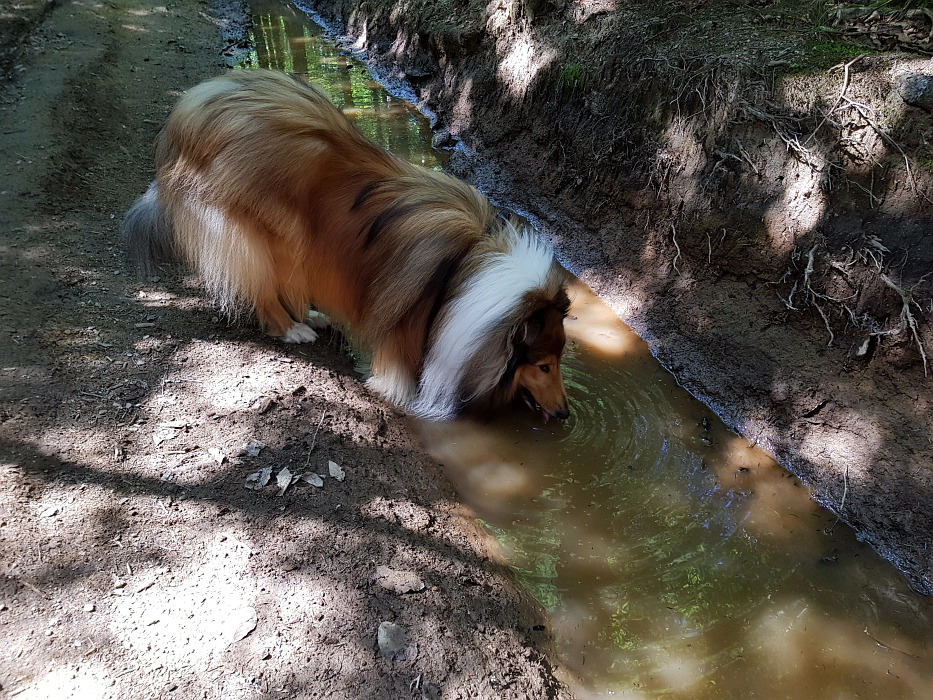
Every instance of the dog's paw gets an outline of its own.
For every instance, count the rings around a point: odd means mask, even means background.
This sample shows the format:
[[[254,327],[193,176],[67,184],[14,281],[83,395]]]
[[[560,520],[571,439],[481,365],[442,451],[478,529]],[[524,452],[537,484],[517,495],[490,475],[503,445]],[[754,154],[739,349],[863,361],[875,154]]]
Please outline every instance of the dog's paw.
[[[316,329],[326,328],[332,326],[332,319],[327,315],[317,311],[309,310],[307,314],[307,317],[304,324],[311,328]]]
[[[310,327],[303,323],[295,323],[287,332],[282,339],[285,343],[312,343],[316,341],[318,337],[317,333]]]

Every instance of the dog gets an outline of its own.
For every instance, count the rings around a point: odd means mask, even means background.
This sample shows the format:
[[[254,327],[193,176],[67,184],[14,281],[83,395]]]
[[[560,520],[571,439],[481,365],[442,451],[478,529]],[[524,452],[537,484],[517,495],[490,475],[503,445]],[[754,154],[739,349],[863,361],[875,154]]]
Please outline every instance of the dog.
[[[201,276],[209,292],[229,315],[252,309],[266,333],[290,343],[315,342],[317,335],[309,318],[310,306],[349,326],[354,337],[373,349],[370,388],[399,407],[423,419],[446,420],[461,414],[488,414],[520,397],[545,418],[565,419],[570,414],[560,366],[565,343],[563,322],[568,312],[567,276],[549,247],[527,227],[503,215],[473,187],[449,175],[412,165],[368,141],[318,88],[276,71],[242,70],[197,85],[181,98],[160,134],[156,148],[157,178],[125,215],[121,229],[129,257],[143,271],[150,273],[163,263],[184,260]]]

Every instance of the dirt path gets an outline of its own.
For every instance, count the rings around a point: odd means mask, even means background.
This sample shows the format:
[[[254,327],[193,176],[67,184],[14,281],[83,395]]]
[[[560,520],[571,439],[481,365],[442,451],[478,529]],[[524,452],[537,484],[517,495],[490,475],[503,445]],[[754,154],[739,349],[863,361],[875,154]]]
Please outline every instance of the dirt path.
[[[439,469],[413,443],[403,418],[363,389],[337,337],[300,349],[269,342],[253,326],[229,327],[185,278],[143,285],[128,277],[115,234],[119,218],[152,176],[152,145],[157,131],[181,90],[223,70],[229,50],[220,32],[233,11],[191,2],[165,6],[150,0],[94,4],[66,0],[56,5],[4,7],[23,21],[6,23],[1,64],[9,73],[0,93],[0,643],[0,698],[102,698],[565,698],[543,654],[549,640],[539,612],[490,558],[476,526],[459,508]],[[279,494],[283,468],[296,475],[322,474],[320,487],[301,481]],[[244,489],[248,476],[267,469],[270,484],[259,490]]]

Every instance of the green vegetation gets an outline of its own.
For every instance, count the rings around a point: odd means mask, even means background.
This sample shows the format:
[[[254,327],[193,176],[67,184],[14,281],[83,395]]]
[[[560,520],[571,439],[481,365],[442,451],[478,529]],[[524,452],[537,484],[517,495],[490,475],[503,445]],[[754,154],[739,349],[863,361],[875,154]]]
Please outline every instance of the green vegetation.
[[[564,67],[558,79],[558,89],[562,94],[573,93],[586,87],[588,80],[586,72],[582,65],[576,63],[572,63]]]

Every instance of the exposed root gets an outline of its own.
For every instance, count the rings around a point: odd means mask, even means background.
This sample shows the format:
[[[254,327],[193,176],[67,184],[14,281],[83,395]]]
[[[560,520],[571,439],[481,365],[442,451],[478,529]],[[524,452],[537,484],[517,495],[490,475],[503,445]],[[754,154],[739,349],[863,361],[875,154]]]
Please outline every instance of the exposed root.
[[[678,274],[682,276],[682,274],[677,267],[677,262],[681,256],[681,251],[676,239],[676,229],[673,223],[671,223],[672,236],[672,240],[677,252],[673,260],[672,264],[674,269]]]
[[[892,335],[898,334],[909,327],[913,338],[921,355],[925,377],[928,377],[928,364],[926,352],[919,335],[917,321],[911,310],[912,304],[922,313],[922,309],[912,296],[912,292],[914,288],[906,289],[897,284],[885,274],[881,274],[881,278],[885,283],[889,287],[900,295],[902,302],[899,326],[895,329],[885,332],[885,334]]]
[[[846,265],[836,261],[830,262],[830,267],[837,270],[849,280],[850,276],[848,268],[858,260],[868,265],[870,260],[878,272],[882,281],[901,297],[902,304],[898,326],[884,330],[879,323],[866,314],[859,316],[845,302],[857,295],[857,291],[848,298],[838,298],[816,291],[812,285],[818,244],[812,246],[807,254],[807,264],[801,278],[796,279],[786,299],[779,297],[789,310],[802,311],[809,307],[814,308],[822,319],[829,335],[828,347],[832,345],[835,339],[828,315],[821,302],[831,302],[839,305],[848,315],[853,325],[859,328],[868,330],[870,336],[895,336],[908,329],[921,356],[925,378],[929,376],[928,357],[919,332],[919,325],[912,307],[922,314],[922,307],[913,297],[913,290],[926,279],[922,278],[912,287],[907,289],[896,283],[883,271],[885,247],[876,238],[870,238],[867,245]],[[795,295],[800,295],[803,300],[794,304]]]

